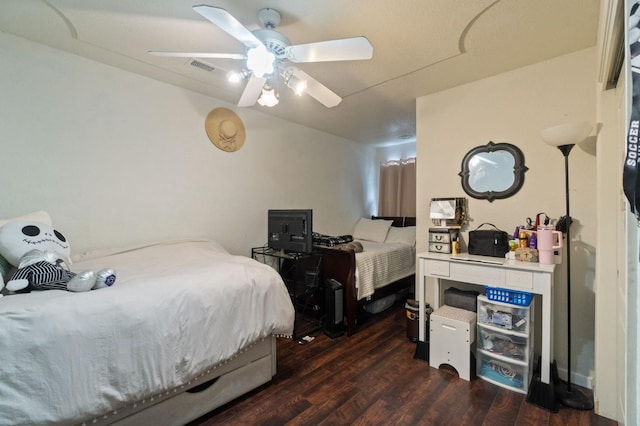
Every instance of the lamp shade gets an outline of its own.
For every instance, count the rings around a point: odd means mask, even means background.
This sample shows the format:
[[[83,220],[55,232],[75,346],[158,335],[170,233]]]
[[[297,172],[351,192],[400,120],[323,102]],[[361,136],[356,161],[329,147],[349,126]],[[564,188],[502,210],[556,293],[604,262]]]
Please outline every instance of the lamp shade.
[[[586,139],[592,130],[591,124],[584,122],[576,122],[574,123],[569,123],[558,125],[542,130],[540,133],[542,140],[547,144],[551,146],[559,146],[575,144],[579,143]]]
[[[273,107],[279,103],[278,97],[273,88],[267,85],[265,85],[262,90],[261,94],[257,102],[262,106]]]

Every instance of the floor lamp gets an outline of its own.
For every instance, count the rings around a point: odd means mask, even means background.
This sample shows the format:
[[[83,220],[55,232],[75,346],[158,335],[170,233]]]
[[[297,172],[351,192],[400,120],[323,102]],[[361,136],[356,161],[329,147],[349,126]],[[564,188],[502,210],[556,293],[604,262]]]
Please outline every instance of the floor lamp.
[[[567,382],[559,381],[555,386],[556,399],[563,405],[571,408],[583,410],[592,410],[594,406],[593,399],[583,393],[572,385],[571,380],[571,259],[571,244],[570,228],[571,222],[569,192],[569,164],[568,160],[571,149],[578,143],[582,142],[591,133],[592,127],[589,123],[581,122],[558,125],[541,131],[541,136],[544,142],[559,149],[564,157],[565,173],[566,229],[566,240],[565,244],[566,250],[567,278]]]

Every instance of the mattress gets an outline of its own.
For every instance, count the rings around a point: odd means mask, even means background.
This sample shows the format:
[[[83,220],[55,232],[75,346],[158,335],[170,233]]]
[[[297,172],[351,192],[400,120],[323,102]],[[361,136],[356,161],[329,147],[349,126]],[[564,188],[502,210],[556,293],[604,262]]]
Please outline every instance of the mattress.
[[[363,246],[363,252],[355,254],[356,260],[356,284],[358,296],[358,300],[366,299],[373,295],[376,289],[383,287],[398,280],[409,276],[415,274],[415,262],[416,254],[414,245],[399,243],[380,243],[363,240],[359,240]]]
[[[292,335],[294,311],[287,291],[279,275],[271,268],[246,257],[229,255],[219,244],[209,241],[176,241],[98,253],[82,257],[71,266],[74,272],[112,267],[117,271],[117,282],[113,287],[81,293],[54,290],[7,296],[0,300],[0,347],[4,349],[0,366],[0,424],[71,424],[88,420],[134,401],[142,401],[160,393],[174,391],[212,366],[223,363],[261,339],[274,335]]]

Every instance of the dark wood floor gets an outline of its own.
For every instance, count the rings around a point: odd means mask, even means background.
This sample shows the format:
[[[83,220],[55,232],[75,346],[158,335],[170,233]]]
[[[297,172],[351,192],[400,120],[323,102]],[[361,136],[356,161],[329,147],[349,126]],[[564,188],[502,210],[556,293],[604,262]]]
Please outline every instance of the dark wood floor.
[[[414,359],[415,345],[407,339],[405,309],[401,303],[382,313],[365,318],[355,336],[331,339],[320,333],[315,333],[315,341],[302,345],[292,340],[278,339],[278,372],[272,382],[192,422],[189,426],[208,426],[226,424],[269,425],[533,425],[617,425],[614,421],[596,415],[591,411],[580,411],[561,407],[558,413],[551,413],[526,402],[525,395],[506,390],[479,379],[467,381],[458,378],[457,374],[448,370],[431,368],[426,362]]]

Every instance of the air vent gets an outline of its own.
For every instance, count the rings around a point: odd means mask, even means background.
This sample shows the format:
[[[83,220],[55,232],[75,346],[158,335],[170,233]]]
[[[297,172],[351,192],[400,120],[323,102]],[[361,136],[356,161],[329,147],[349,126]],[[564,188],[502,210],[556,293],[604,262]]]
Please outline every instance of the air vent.
[[[208,64],[195,59],[191,59],[193,60],[190,60],[189,65],[198,68],[207,72],[211,72],[215,70],[216,69],[212,66]]]

